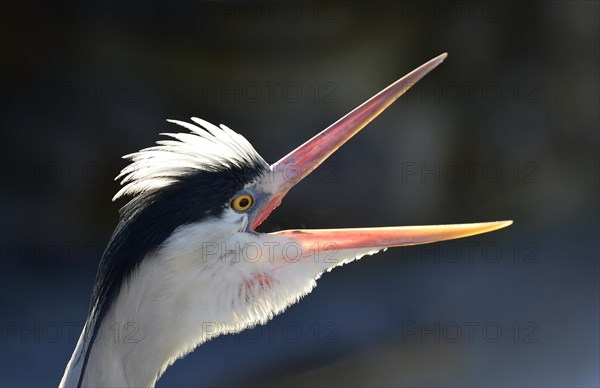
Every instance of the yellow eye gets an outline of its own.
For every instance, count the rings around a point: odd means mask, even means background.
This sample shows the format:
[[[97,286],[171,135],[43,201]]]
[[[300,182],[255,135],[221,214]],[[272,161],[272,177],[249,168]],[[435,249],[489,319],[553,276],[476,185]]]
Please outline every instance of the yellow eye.
[[[254,202],[254,200],[252,196],[248,194],[242,194],[233,198],[231,202],[231,206],[235,211],[240,212],[244,212],[251,208]]]

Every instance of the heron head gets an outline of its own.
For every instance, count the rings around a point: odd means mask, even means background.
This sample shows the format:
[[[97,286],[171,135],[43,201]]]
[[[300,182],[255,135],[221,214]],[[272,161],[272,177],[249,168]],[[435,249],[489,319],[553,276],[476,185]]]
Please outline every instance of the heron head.
[[[120,221],[101,260],[84,336],[86,340],[79,354],[84,355],[82,371],[91,356],[95,363],[113,362],[106,354],[118,354],[129,359],[119,361],[124,376],[140,376],[131,379],[137,385],[151,385],[170,364],[203,342],[219,334],[237,331],[268,320],[312,290],[322,273],[335,267],[390,247],[419,244],[468,236],[506,227],[510,221],[449,225],[313,230],[289,230],[258,234],[256,229],[282,201],[290,190],[422,77],[445,59],[445,54],[433,59],[397,81],[272,165],[267,164],[244,137],[223,125],[217,126],[193,117],[192,123],[168,120],[187,129],[188,133],[166,133],[167,139],[158,141],[157,145],[126,156],[131,162],[118,177],[124,185],[114,198],[132,197],[121,210]],[[102,326],[130,321],[137,325],[142,340],[131,344],[104,342],[93,344]],[[89,382],[99,383],[93,371],[88,374]],[[141,377],[137,371],[140,367],[150,371]]]

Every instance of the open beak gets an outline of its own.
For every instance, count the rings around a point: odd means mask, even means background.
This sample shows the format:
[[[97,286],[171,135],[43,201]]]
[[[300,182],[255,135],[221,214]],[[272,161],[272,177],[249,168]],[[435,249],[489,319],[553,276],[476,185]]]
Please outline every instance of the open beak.
[[[271,188],[269,196],[254,212],[251,223],[253,229],[260,225],[279,204],[290,189],[314,170],[342,145],[363,128],[389,106],[414,84],[443,61],[448,55],[444,53],[422,65],[390,85],[271,166],[270,184]],[[271,233],[275,235],[285,236],[295,240],[303,247],[307,249],[315,243],[325,246],[330,245],[332,249],[381,248],[421,244],[464,237],[492,231],[508,226],[512,221],[491,222],[447,225],[387,227],[315,230],[290,230]]]

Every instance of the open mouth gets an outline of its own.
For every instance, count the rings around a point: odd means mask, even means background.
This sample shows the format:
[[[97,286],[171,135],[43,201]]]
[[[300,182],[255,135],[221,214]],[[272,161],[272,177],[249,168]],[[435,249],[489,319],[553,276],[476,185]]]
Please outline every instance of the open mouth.
[[[271,166],[270,184],[273,192],[253,210],[250,222],[253,230],[263,222],[276,207],[280,205],[282,199],[292,187],[314,170],[341,146],[387,108],[407,90],[447,57],[446,52],[429,61],[393,83]],[[491,222],[443,225],[384,227],[333,229],[293,230],[280,231],[269,234],[287,237],[296,240],[304,250],[318,243],[324,249],[329,246],[333,249],[385,248],[421,244],[470,236],[496,230],[510,225],[513,221],[497,221]]]

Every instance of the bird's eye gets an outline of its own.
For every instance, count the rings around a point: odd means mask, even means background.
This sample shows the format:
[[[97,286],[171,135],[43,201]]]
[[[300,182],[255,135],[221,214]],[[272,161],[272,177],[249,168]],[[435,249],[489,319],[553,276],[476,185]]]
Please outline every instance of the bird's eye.
[[[252,196],[248,194],[242,194],[233,198],[231,202],[231,206],[235,211],[240,212],[244,212],[251,208],[254,202],[254,200]]]

